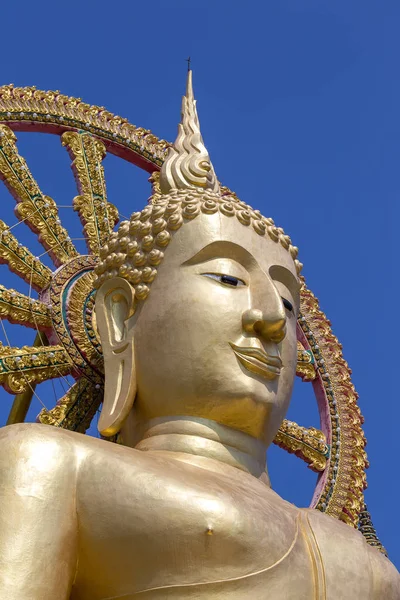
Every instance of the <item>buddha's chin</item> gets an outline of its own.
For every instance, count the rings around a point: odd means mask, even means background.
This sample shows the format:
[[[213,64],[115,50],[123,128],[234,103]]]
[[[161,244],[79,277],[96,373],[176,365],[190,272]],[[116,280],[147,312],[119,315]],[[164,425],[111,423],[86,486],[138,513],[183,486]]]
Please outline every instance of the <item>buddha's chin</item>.
[[[157,418],[182,417],[206,419],[234,429],[243,431],[254,437],[264,438],[270,430],[270,423],[278,423],[278,427],[284,416],[290,395],[291,387],[285,380],[285,369],[280,376],[271,381],[267,381],[235,364],[235,369],[214,369],[206,379],[204,376],[187,378],[185,385],[176,386],[176,382],[164,379],[164,387],[155,389],[152,385],[145,386],[139,385],[134,408],[141,420],[148,421]],[[142,378],[138,378],[139,384],[143,384]]]
[[[273,423],[278,422],[278,427],[282,419],[280,415],[284,403],[273,393],[266,393],[265,388],[262,393],[257,393],[252,390],[243,390],[241,394],[238,390],[235,394],[221,394],[209,399],[205,398],[195,406],[188,406],[182,412],[186,412],[186,416],[197,418],[206,419],[236,430],[239,430],[255,438],[264,440],[270,437],[269,432]]]
[[[285,416],[290,402],[290,394],[281,392],[276,384],[276,389],[269,389],[264,384],[261,388],[257,386],[250,386],[246,389],[242,389],[242,394],[238,388],[234,395],[228,394],[224,397],[214,398],[213,406],[206,417],[229,427],[240,430],[267,443],[271,443]]]

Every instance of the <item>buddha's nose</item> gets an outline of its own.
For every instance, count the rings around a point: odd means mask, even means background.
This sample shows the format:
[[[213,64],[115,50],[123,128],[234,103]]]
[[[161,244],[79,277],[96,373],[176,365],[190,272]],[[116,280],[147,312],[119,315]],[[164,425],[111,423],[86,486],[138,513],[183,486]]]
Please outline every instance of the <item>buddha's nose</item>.
[[[272,314],[268,314],[258,309],[253,308],[245,311],[242,317],[243,329],[248,333],[261,337],[267,341],[275,343],[280,343],[284,338],[286,334],[286,317],[284,311],[283,305]]]

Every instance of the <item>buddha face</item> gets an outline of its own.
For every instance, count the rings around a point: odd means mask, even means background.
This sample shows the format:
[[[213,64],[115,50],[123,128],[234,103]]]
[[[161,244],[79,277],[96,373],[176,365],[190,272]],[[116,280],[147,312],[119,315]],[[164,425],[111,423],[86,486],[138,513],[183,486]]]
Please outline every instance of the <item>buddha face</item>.
[[[217,213],[213,215],[200,214],[195,220],[184,224],[174,235],[152,285],[150,295],[125,322],[125,326],[120,328],[124,350],[132,353],[120,377],[135,379],[135,409],[144,420],[178,415],[205,418],[242,431],[262,440],[267,444],[271,442],[286,412],[290,398],[296,369],[296,321],[299,303],[299,286],[294,264],[288,252],[268,237],[261,237],[251,228],[242,226],[237,220]],[[112,302],[108,311],[116,313],[117,302]]]

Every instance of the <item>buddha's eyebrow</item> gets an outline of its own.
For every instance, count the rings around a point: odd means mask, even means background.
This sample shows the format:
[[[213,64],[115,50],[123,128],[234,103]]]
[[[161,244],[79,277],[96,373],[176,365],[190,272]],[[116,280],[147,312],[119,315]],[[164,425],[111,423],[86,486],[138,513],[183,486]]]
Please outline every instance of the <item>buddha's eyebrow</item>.
[[[203,248],[191,258],[183,263],[182,266],[191,266],[195,265],[218,258],[226,258],[235,260],[244,266],[244,268],[250,268],[250,267],[258,264],[253,255],[241,246],[232,242],[219,240],[221,241],[213,242]]]
[[[288,288],[292,295],[294,299],[298,300],[300,289],[300,283],[291,271],[285,267],[281,265],[272,265],[269,270],[269,274],[272,279],[280,282]]]

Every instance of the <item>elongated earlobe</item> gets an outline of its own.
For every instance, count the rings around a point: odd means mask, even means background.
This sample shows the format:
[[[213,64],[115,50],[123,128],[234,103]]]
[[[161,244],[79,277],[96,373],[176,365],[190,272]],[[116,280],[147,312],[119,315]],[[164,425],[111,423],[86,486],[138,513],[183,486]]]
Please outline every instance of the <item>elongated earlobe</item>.
[[[104,399],[98,425],[98,429],[103,436],[109,437],[119,432],[133,404],[136,393],[136,373],[134,361],[134,342],[132,332],[127,326],[128,319],[132,316],[134,309],[134,288],[123,278],[117,277],[108,280],[101,286],[96,295],[96,318],[101,341],[104,359],[105,383]]]

